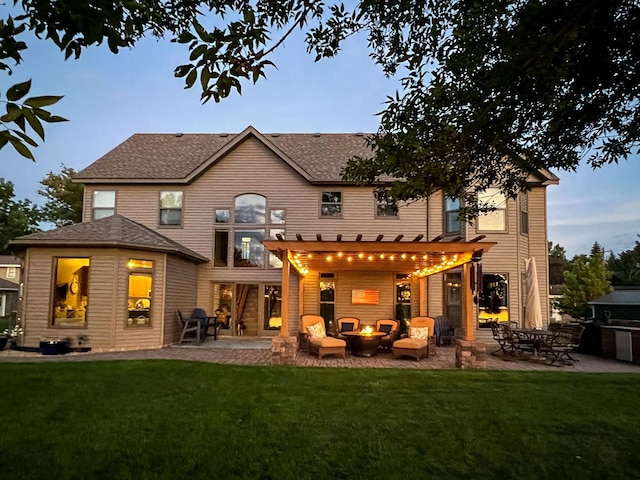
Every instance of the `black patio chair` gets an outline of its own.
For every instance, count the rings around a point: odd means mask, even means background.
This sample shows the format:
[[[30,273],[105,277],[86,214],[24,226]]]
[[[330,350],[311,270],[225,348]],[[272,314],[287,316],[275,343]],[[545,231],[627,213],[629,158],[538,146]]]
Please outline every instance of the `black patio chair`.
[[[491,353],[491,355],[496,355],[501,352],[506,353],[513,353],[505,348],[509,345],[503,328],[496,322],[492,321],[493,322],[488,322],[492,331],[493,339],[499,344],[499,348]]]
[[[180,345],[186,341],[194,341],[198,344],[202,343],[201,342],[201,328],[199,319],[193,320],[190,318],[184,318],[180,310],[177,310],[178,318],[182,326],[182,330],[179,341]],[[185,337],[189,337],[186,340]]]
[[[435,327],[436,342],[437,346],[442,346],[444,342],[448,342],[449,345],[454,345],[456,337],[457,329],[449,325],[449,319],[445,316],[436,316],[435,319]]]

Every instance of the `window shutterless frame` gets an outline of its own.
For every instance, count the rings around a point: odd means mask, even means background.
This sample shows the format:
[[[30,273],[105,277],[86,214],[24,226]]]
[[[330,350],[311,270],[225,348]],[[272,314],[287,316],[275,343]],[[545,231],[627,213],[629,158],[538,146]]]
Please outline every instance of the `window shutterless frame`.
[[[500,232],[504,233],[508,231],[508,222],[507,200],[504,194],[497,187],[491,187],[478,194],[478,203],[492,205],[496,208],[493,211],[479,214],[476,220],[476,230],[479,232]]]
[[[162,226],[183,227],[183,221],[184,193],[181,191],[160,191],[159,196],[159,225]]]
[[[343,207],[343,195],[341,191],[324,191],[320,193],[320,209],[319,214],[320,218],[337,218],[342,217],[343,213],[342,209]]]
[[[108,217],[114,215],[116,211],[116,191],[110,190],[96,190],[92,192],[92,220],[95,220]]]

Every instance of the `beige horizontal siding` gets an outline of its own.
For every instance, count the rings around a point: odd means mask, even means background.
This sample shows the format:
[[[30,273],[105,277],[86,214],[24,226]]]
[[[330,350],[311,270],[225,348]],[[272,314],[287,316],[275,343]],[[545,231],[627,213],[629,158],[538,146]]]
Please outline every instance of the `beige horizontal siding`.
[[[405,241],[423,233],[429,240],[444,232],[443,197],[439,191],[427,201],[401,205],[398,219],[376,218],[373,189],[348,186],[313,186],[255,138],[249,138],[206,171],[190,185],[170,186],[146,185],[119,185],[108,188],[116,190],[117,212],[147,226],[209,258],[213,256],[214,230],[230,227],[214,223],[214,210],[226,208],[233,211],[235,197],[240,194],[255,193],[266,197],[268,214],[270,209],[286,209],[286,225],[273,227],[286,229],[286,239],[295,239],[296,233],[313,240],[318,233],[325,239],[334,239],[338,233],[345,240],[351,240],[361,233],[364,240],[372,240],[382,233],[387,241],[403,233]],[[509,277],[509,304],[511,317],[520,321],[522,310],[520,278],[524,268],[524,258],[536,255],[540,282],[546,289],[546,188],[536,187],[529,195],[529,236],[520,235],[518,202],[509,199],[507,208],[508,228],[506,232],[484,232],[485,240],[498,242],[483,258],[484,273],[507,273]],[[180,303],[188,310],[191,302],[212,312],[212,283],[242,284],[281,283],[281,270],[241,268],[214,268],[212,262],[197,266],[197,284],[188,292],[178,285],[180,276],[193,277],[193,268],[168,261],[167,268],[178,272],[167,277],[167,299],[164,312],[164,343],[175,337],[172,316]],[[336,316],[351,315],[357,310],[350,303],[350,289],[384,283],[390,297],[375,308],[359,309],[367,321],[394,314],[394,300],[393,275],[362,272],[336,272],[336,280],[347,286],[336,308]],[[159,192],[165,190],[184,191],[183,227],[158,227]],[[443,275],[438,275],[428,279],[428,299],[422,299],[429,315],[436,316],[444,312]],[[320,193],[335,190],[343,193],[343,216],[339,218],[319,218]],[[304,313],[319,312],[317,271],[304,278]],[[92,191],[97,188],[89,184],[85,191],[85,219],[90,219]],[[468,239],[478,235],[475,226],[466,225],[463,234]],[[291,296],[297,299],[298,277],[292,273]],[[292,326],[300,315],[292,301],[289,311]],[[416,316],[420,310],[420,299],[414,294],[411,312]],[[543,315],[546,315],[547,298],[543,293]],[[263,227],[247,225],[247,229]]]

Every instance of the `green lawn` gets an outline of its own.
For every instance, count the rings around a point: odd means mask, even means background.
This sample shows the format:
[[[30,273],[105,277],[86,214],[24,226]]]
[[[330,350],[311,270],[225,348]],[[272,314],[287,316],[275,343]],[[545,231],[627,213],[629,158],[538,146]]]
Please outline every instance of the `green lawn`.
[[[508,479],[619,479],[640,478],[640,374],[583,374],[563,372],[430,371],[228,366],[202,363],[157,360],[111,362],[0,364],[0,421],[0,473],[5,479],[144,479],[149,478],[184,479],[426,479],[431,478]]]

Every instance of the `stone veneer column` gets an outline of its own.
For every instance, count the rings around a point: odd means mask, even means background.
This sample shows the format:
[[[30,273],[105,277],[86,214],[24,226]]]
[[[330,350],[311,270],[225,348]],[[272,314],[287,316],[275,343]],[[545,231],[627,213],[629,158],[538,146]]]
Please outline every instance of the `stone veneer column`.
[[[297,339],[295,336],[285,337],[280,337],[278,336],[273,338],[272,343],[271,365],[294,364],[297,346]]]
[[[456,367],[463,369],[485,369],[487,365],[486,360],[486,346],[484,342],[463,340],[457,339],[455,349]]]

